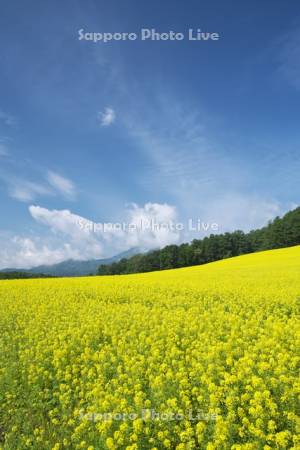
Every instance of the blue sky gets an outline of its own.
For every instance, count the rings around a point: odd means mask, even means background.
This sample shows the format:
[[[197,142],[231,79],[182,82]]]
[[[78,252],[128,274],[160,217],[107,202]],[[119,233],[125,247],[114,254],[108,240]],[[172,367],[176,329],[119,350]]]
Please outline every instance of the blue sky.
[[[245,230],[263,225],[270,219],[298,205],[300,157],[299,143],[300,81],[300,6],[297,2],[271,1],[232,1],[146,2],[60,1],[44,2],[6,2],[1,5],[0,30],[1,71],[0,76],[0,266],[30,267],[44,262],[55,263],[67,258],[83,259],[109,256],[132,246],[148,249],[203,236],[185,228],[179,232],[145,230],[135,233],[96,233],[81,229],[78,223],[83,220],[99,223],[147,220],[187,222],[189,218],[218,224],[220,232],[239,228]],[[78,39],[78,30],[83,28],[87,32],[139,32],[143,28],[154,28],[160,32],[176,31],[186,34],[189,28],[220,33],[219,41],[195,42],[186,39],[179,41],[116,41],[95,43]]]

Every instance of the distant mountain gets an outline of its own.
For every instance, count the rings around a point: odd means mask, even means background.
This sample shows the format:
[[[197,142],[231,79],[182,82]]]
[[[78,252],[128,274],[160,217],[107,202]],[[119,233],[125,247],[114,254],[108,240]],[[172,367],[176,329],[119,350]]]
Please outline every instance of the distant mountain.
[[[92,274],[96,274],[99,266],[109,264],[120,261],[123,258],[127,258],[143,252],[140,248],[133,248],[129,250],[121,253],[110,258],[89,260],[85,261],[74,260],[70,259],[57,264],[49,265],[42,265],[28,269],[29,270],[23,269],[7,268],[0,271],[8,273],[13,272],[19,272],[34,274],[40,274],[58,277],[71,277],[88,275]]]

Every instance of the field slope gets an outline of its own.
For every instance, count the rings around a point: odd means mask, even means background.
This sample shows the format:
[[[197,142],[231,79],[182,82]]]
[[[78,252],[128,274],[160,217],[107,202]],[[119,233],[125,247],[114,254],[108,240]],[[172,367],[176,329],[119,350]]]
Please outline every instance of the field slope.
[[[223,450],[230,449],[300,449],[300,442],[297,433],[299,402],[299,360],[300,260],[300,246],[244,256],[196,267],[128,276],[66,279],[0,281],[0,449],[54,449],[125,449],[129,450],[170,449],[184,450],[193,449]]]

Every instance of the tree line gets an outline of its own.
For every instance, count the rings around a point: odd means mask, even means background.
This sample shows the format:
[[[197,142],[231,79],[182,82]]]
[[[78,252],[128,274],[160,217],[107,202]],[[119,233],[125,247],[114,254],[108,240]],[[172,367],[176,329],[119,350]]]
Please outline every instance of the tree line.
[[[52,278],[51,276],[43,274],[37,274],[28,272],[18,271],[2,271],[4,272],[0,272],[0,280],[20,279],[24,279],[43,278]]]
[[[203,264],[223,259],[254,252],[292,246],[300,244],[300,206],[294,210],[287,213],[282,218],[277,217],[266,226],[260,229],[253,230],[248,233],[239,230],[234,232],[227,232],[223,234],[213,234],[202,239],[195,239],[190,243],[184,243],[180,245],[169,245],[160,250],[151,251],[145,254],[139,254],[108,265],[101,265],[98,270],[98,275],[112,275],[154,271],[184,267]]]

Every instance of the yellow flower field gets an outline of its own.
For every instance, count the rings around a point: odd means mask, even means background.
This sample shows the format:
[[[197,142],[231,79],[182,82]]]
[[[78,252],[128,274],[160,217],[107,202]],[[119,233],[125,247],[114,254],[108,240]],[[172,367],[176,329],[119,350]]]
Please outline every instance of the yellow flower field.
[[[115,449],[139,450],[156,449],[201,449],[214,450],[299,449],[299,360],[300,262],[300,247],[248,255],[201,266],[157,273],[110,277],[0,281],[0,449],[10,450]]]

